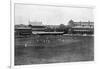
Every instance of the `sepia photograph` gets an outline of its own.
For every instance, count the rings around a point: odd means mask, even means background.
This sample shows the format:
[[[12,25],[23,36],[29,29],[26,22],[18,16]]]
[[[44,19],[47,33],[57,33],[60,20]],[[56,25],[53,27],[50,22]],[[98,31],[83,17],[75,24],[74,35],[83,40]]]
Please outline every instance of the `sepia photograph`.
[[[20,65],[25,65],[44,64],[60,63],[79,62],[83,62],[94,61],[94,21],[93,8],[85,7],[64,6],[56,5],[52,5],[34,4],[29,4],[19,3],[15,3],[14,6],[14,64],[15,66]]]

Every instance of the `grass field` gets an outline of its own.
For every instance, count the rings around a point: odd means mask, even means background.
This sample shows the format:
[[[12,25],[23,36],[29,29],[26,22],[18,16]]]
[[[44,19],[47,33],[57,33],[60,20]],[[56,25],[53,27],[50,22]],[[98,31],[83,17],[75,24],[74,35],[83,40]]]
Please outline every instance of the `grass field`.
[[[52,36],[46,35],[48,36],[33,36],[26,38],[15,38],[15,65],[23,65],[38,64],[54,63],[63,62],[70,62],[85,61],[93,61],[94,59],[94,37],[92,36],[73,36],[75,37],[67,36]]]

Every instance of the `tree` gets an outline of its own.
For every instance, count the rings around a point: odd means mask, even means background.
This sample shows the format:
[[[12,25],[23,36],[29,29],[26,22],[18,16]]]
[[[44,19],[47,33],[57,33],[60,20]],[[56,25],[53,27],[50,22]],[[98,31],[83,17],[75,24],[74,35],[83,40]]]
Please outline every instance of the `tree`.
[[[27,26],[32,27],[32,25],[30,24]]]
[[[67,25],[66,28],[65,33],[70,34],[72,33],[72,27],[69,25]]]
[[[68,23],[68,25],[72,27],[74,25],[74,21],[72,20],[71,19]]]
[[[61,31],[65,31],[66,30],[66,26],[64,24],[60,24],[59,29]]]

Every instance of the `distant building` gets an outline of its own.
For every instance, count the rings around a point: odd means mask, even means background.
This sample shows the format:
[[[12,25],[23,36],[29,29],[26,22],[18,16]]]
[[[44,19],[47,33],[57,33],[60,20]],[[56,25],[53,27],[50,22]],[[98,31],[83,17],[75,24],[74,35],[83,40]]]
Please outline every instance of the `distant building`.
[[[22,25],[15,25],[15,37],[23,37],[29,35],[33,34],[32,33],[31,27],[27,26],[28,25],[24,25],[20,24]]]
[[[90,28],[94,28],[94,22],[89,22],[91,21],[85,22],[80,22],[82,21],[78,22],[74,22],[73,20],[70,20],[69,23],[70,26],[73,27],[79,27],[83,28],[81,27]]]
[[[43,22],[33,22],[29,21],[29,25],[31,26],[32,32],[35,32],[38,31],[36,32],[41,31],[45,31],[45,26],[41,23]]]
[[[45,26],[40,26],[42,25],[38,26],[33,26],[31,27],[32,31],[45,31]]]
[[[94,22],[89,22],[91,21],[85,22],[80,22],[82,21],[78,22],[74,22],[72,19],[71,21],[70,19],[69,24],[71,28],[71,32],[74,34],[93,34],[94,30]]]

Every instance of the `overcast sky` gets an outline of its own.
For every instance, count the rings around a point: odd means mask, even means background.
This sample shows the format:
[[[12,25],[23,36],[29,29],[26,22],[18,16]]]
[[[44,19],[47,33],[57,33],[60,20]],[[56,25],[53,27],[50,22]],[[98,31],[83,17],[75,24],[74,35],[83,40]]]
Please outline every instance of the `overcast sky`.
[[[42,24],[51,25],[56,25],[63,24],[67,25],[69,20],[71,20],[71,19],[75,21],[93,21],[93,9],[89,8],[79,8],[67,7],[63,7],[49,6],[34,5],[15,4],[15,24],[27,24],[25,25],[29,24],[28,21],[41,21],[44,23]]]

